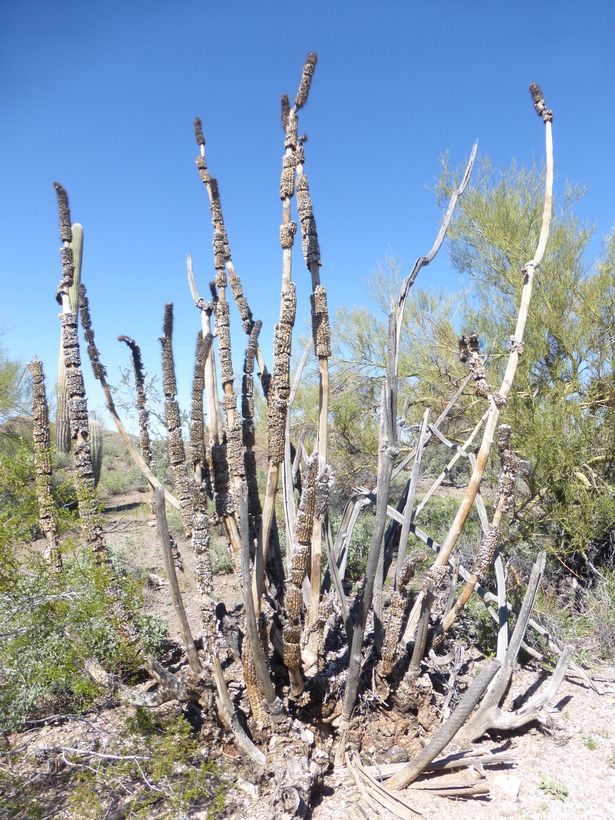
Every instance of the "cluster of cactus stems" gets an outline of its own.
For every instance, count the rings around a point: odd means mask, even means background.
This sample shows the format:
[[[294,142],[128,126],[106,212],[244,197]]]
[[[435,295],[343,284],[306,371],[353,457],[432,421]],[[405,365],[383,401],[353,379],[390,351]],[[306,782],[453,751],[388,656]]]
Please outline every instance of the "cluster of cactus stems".
[[[79,308],[94,374],[102,385],[112,418],[152,487],[163,553],[189,664],[198,681],[214,680],[219,714],[245,752],[260,763],[265,760],[242,730],[228,694],[221,663],[233,652],[218,629],[209,545],[211,524],[222,523],[243,596],[245,637],[240,648],[246,691],[255,723],[261,727],[284,719],[284,707],[276,691],[269,661],[271,644],[288,669],[289,698],[305,698],[306,681],[323,669],[324,637],[337,623],[345,626],[349,644],[348,669],[337,724],[339,731],[338,760],[343,760],[361,680],[368,615],[373,607],[380,660],[376,670],[379,680],[389,681],[408,640],[414,641],[407,674],[414,680],[430,638],[433,646],[441,641],[495,559],[502,534],[502,516],[511,508],[519,460],[511,448],[511,429],[501,424],[497,435],[502,467],[495,510],[490,523],[478,494],[501,411],[509,394],[523,344],[534,271],[544,255],[550,220],[553,173],[550,114],[537,87],[531,87],[536,109],[547,126],[547,179],[542,230],[534,258],[526,264],[521,302],[504,378],[497,392],[487,382],[476,333],[460,338],[460,353],[471,372],[436,423],[429,425],[426,410],[419,432],[411,475],[396,512],[389,504],[391,480],[410,460],[399,461],[397,390],[401,324],[408,293],[421,267],[430,263],[441,246],[455,203],[467,185],[476,151],[475,145],[466,172],[451,201],[432,251],[418,259],[389,318],[387,371],[382,392],[377,486],[373,492],[358,489],[346,508],[336,540],[329,538],[328,511],[332,473],[327,461],[328,371],[331,341],[326,289],[320,282],[321,253],[305,164],[305,137],[298,134],[298,114],[307,102],[317,55],[308,55],[293,106],[282,96],[284,151],[280,184],[282,271],[280,319],[274,330],[272,371],[268,372],[260,346],[261,322],[254,319],[233,264],[218,184],[207,168],[202,122],[195,119],[198,173],[208,192],[213,228],[213,279],[209,302],[200,297],[189,255],[187,279],[203,325],[197,337],[192,394],[189,459],[182,438],[172,342],[173,305],[166,304],[161,342],[168,448],[174,480],[174,496],[153,476],[143,364],[137,344],[127,336],[117,337],[132,350],[142,453],[138,452],[119,419],[94,339],[85,289],[76,276],[76,253],[81,267],[81,242],[72,233],[66,192],[58,184],[63,272],[57,296],[62,305],[62,374],[75,468],[80,515],[86,540],[99,560],[106,560],[106,547],[94,506],[94,469],[90,444],[98,432],[88,420],[77,333]],[[301,443],[294,470],[290,464],[291,352],[297,303],[292,274],[292,251],[298,227],[291,217],[295,197],[304,261],[311,277],[312,343],[319,367],[319,416],[313,455],[301,465]],[[58,570],[61,566],[51,495],[50,455],[42,367],[33,361],[36,461],[41,527],[49,542],[45,560]],[[185,534],[194,550],[205,658],[197,652],[184,611],[172,557],[173,550],[164,512],[165,500],[180,510]],[[457,459],[466,456],[473,471],[464,497],[442,547],[417,525],[418,515]],[[484,533],[472,572],[458,568],[467,585],[462,594],[440,617],[432,608],[450,581],[448,562],[473,504],[477,503]],[[370,501],[377,507],[363,586],[351,605],[342,584],[352,528]],[[470,382],[489,407],[463,446],[453,445],[438,428]],[[255,362],[266,402],[268,475],[262,506],[258,490],[255,450],[254,397]],[[416,495],[424,449],[432,438],[455,449],[448,466],[418,505]],[[247,338],[239,410],[231,352],[229,285]],[[283,463],[287,551],[287,577],[280,560],[275,509],[280,468]],[[411,580],[426,557],[405,559],[411,535],[439,552],[412,595]],[[145,663],[167,695],[195,700],[177,680],[150,659]],[[398,544],[393,595],[384,627],[381,590]],[[322,579],[323,537],[330,562],[326,578]],[[483,428],[483,438],[475,458],[468,449]],[[293,494],[301,480],[298,510]],[[304,596],[309,577],[309,602]]]

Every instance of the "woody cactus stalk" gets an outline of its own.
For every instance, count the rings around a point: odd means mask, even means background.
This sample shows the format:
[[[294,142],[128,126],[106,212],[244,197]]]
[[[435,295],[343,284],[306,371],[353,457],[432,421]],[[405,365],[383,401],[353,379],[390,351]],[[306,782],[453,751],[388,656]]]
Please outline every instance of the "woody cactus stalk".
[[[397,310],[390,313],[387,348],[388,352],[388,367],[382,398],[376,505],[376,516],[363,587],[361,591],[357,609],[357,623],[353,631],[350,655],[348,676],[340,721],[341,736],[336,757],[338,763],[343,761],[350,728],[350,721],[357,697],[361,667],[361,653],[366,622],[376,582],[381,583],[380,574],[384,565],[381,561],[382,542],[388,509],[388,497],[392,478],[403,466],[393,469],[393,463],[397,453],[397,386],[399,362],[400,329],[409,292],[422,268],[431,262],[440,249],[447,231],[457,199],[461,196],[469,180],[477,148],[475,143],[460,186],[453,194],[435,242],[429,253],[417,259],[410,274],[402,284]],[[393,631],[388,636],[391,643],[394,632],[399,634],[400,626],[394,621],[390,623]],[[412,661],[416,663],[421,653],[416,645]],[[390,658],[395,651],[389,642],[387,652]],[[423,598],[419,595],[417,608],[421,611]],[[400,522],[403,526],[404,517],[400,515]],[[423,536],[427,542],[432,541],[427,536]],[[418,535],[417,527],[413,527],[414,532]],[[402,606],[402,599],[397,603]]]
[[[485,575],[492,564],[502,535],[501,523],[503,514],[510,511],[514,498],[515,479],[521,464],[521,459],[510,449],[511,427],[503,424],[498,427],[497,442],[502,464],[498,488],[498,494],[496,505],[491,524],[483,536],[482,543],[469,579],[452,609],[444,618],[439,628],[440,634],[434,642],[434,646],[441,642],[444,634],[448,631],[474,591],[479,580],[483,580]]]
[[[80,284],[80,310],[81,320],[87,345],[87,350],[90,360],[94,377],[98,380],[105,396],[107,408],[115,424],[119,434],[127,448],[134,462],[139,468],[153,489],[163,489],[165,496],[165,500],[175,508],[180,509],[179,501],[163,487],[152,471],[150,466],[136,448],[131,438],[126,431],[122,423],[116,408],[112,393],[106,379],[106,370],[100,359],[100,354],[96,345],[91,320],[87,295],[85,286]]]
[[[118,341],[123,342],[128,346],[131,352],[131,356],[135,381],[136,397],[136,405],[138,413],[138,418],[140,437],[141,454],[147,466],[151,468],[152,464],[151,443],[149,432],[149,412],[147,408],[147,401],[143,363],[140,348],[133,338],[123,335],[118,335]]]
[[[292,335],[296,309],[295,285],[292,281],[292,252],[297,226],[291,217],[291,203],[295,190],[295,179],[303,165],[303,141],[298,138],[298,111],[306,104],[317,59],[316,53],[310,53],[305,63],[295,104],[291,109],[287,95],[282,96],[282,125],[285,135],[283,164],[280,185],[280,197],[282,202],[283,222],[280,228],[280,238],[283,254],[283,267],[280,321],[276,328],[274,343],[274,362],[272,382],[268,393],[268,446],[269,468],[263,512],[262,536],[258,546],[254,576],[254,591],[257,604],[262,593],[264,572],[279,480],[280,465],[284,459],[287,407],[290,394],[290,362]],[[300,218],[304,218],[304,254],[308,265],[308,258],[314,261],[316,272],[320,263],[314,217],[309,218],[304,198],[300,204],[297,182],[297,201]],[[320,594],[320,573],[318,579],[318,599]]]
[[[328,360],[331,354],[331,344],[326,290],[320,281],[321,256],[308,179],[304,167],[305,161],[302,138],[297,153],[295,169],[296,173],[297,204],[302,238],[302,247],[305,264],[310,273],[313,292],[311,298],[312,330],[314,351],[319,363],[319,408],[318,441],[319,474],[327,468],[327,434],[329,395],[329,379]],[[319,505],[315,516],[312,540],[310,578],[310,603],[308,613],[308,624],[313,625],[318,617],[322,566],[322,532],[328,504]],[[296,114],[306,104],[317,60],[316,52],[307,56],[294,108],[289,113],[289,125]],[[312,640],[311,655],[315,655],[315,646]]]
[[[249,532],[241,532],[238,523],[239,503],[247,473],[249,499],[247,512],[242,527],[253,527],[260,511],[256,483],[256,467],[253,450],[253,394],[252,377],[254,356],[258,358],[264,391],[268,389],[269,377],[258,347],[259,324],[255,324],[239,279],[234,270],[220,199],[217,181],[208,173],[201,121],[197,118],[195,122],[195,135],[200,148],[197,165],[201,179],[207,188],[214,231],[213,243],[216,278],[211,288],[220,366],[220,379],[223,391],[224,437],[220,429],[212,430],[213,413],[218,413],[215,375],[208,375],[208,367],[213,367],[213,356],[206,363],[205,373],[210,421],[210,446],[216,511],[224,523],[235,569],[246,568],[240,558],[245,550],[243,544],[250,541]],[[272,688],[266,672],[259,637],[252,628],[246,606],[246,625],[247,639],[242,646],[242,660],[247,693],[254,719],[258,726],[264,726],[267,720],[262,701],[262,692],[269,701]],[[244,368],[242,414],[238,414],[232,362],[229,314],[229,305],[226,299],[227,271],[231,289],[242,319],[244,330],[250,337]],[[192,271],[191,257],[188,261],[188,275],[191,291],[196,304],[201,309],[204,325],[209,306],[200,299]],[[252,601],[251,592],[243,583],[244,599]],[[255,618],[260,614],[260,603],[255,608]]]
[[[63,347],[60,343],[60,349],[58,367],[58,376],[56,388],[57,399],[56,420],[56,447],[59,452],[69,453],[71,445],[71,435],[68,408],[68,399],[66,383],[66,370],[64,360]],[[68,301],[72,312],[78,315],[79,309],[79,291],[83,252],[83,227],[78,223],[72,224],[70,246],[73,257],[73,274],[72,283],[68,289]]]
[[[244,465],[248,496],[248,516],[250,531],[250,540],[253,544],[258,539],[262,513],[258,488],[256,458],[254,450],[255,440],[254,405],[254,381],[253,377],[254,361],[258,345],[258,337],[263,323],[259,320],[255,324],[250,334],[245,356],[242,384],[242,440],[244,448]]]
[[[207,515],[207,483],[204,471],[203,421],[204,366],[213,337],[209,334],[204,338],[200,332],[197,339],[192,395],[191,436],[191,455],[193,471],[192,490],[192,544],[196,559],[197,584],[201,598],[201,618],[209,652],[215,651],[214,643],[216,639],[215,608],[213,597],[213,576],[209,551],[210,536]]]
[[[190,487],[186,470],[184,445],[181,430],[181,420],[179,407],[176,397],[177,391],[172,344],[173,324],[173,303],[167,303],[164,316],[163,335],[160,339],[162,350],[163,389],[165,397],[165,415],[169,458],[173,475],[175,491],[180,504],[180,510],[185,537],[190,538],[192,533],[192,501]]]
[[[52,472],[48,408],[42,363],[35,358],[28,366],[32,375],[32,402],[35,478],[39,515],[39,525],[48,543],[42,555],[48,568],[53,574],[62,571],[62,562],[58,539],[57,523],[52,494]]]
[[[395,315],[392,311],[389,317],[388,350],[388,369],[382,393],[380,435],[377,482],[378,491],[373,533],[366,566],[363,587],[359,595],[357,610],[357,620],[354,628],[349,661],[348,675],[340,721],[341,737],[336,760],[342,760],[350,727],[350,721],[356,700],[360,677],[363,640],[369,611],[371,605],[376,573],[382,548],[387,516],[387,506],[394,460],[398,454],[396,421],[397,395],[397,376],[395,364],[396,336],[396,326]]]
[[[300,650],[301,626],[300,618],[303,599],[302,586],[309,567],[310,547],[313,528],[316,493],[316,479],[318,468],[318,458],[315,454],[311,459],[304,478],[297,519],[296,540],[297,544],[293,556],[285,596],[285,613],[286,621],[283,628],[284,662],[289,670],[292,696],[297,697],[303,692],[304,684],[301,669],[301,657]]]

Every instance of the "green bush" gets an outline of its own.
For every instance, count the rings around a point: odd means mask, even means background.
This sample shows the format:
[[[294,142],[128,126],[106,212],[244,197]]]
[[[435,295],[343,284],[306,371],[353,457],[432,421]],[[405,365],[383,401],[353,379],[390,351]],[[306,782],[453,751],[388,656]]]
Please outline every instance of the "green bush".
[[[107,671],[123,679],[130,679],[137,671],[138,663],[134,647],[126,644],[112,616],[114,579],[108,567],[94,565],[90,557],[84,553],[64,557],[64,572],[56,579],[50,578],[40,558],[35,556],[20,564],[13,563],[12,572],[5,575],[0,586],[0,622],[3,626],[0,644],[0,731],[15,731],[29,719],[61,711],[78,713],[92,704],[99,692],[85,671],[85,662],[90,659],[98,660]],[[124,599],[136,618],[142,600],[139,582],[124,577],[120,582]],[[158,648],[165,634],[157,619],[144,619],[141,615],[147,645]]]

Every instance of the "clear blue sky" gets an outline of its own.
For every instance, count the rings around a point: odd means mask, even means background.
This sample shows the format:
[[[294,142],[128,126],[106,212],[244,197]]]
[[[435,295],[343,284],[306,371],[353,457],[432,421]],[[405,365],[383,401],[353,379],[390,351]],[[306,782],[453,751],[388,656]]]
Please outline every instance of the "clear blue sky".
[[[544,130],[531,105],[528,83],[538,81],[555,116],[556,187],[562,191],[567,178],[589,186],[580,214],[595,221],[600,236],[615,224],[614,157],[615,5],[608,2],[464,2],[445,0],[438,2],[227,2],[0,0],[0,254],[2,343],[11,356],[43,359],[50,387],[55,383],[59,332],[54,294],[60,275],[58,219],[53,180],[61,181],[69,193],[73,220],[84,224],[85,243],[83,278],[88,288],[97,340],[113,384],[128,351],[115,340],[118,333],[130,334],[141,344],[147,369],[159,372],[159,345],[164,303],[172,300],[176,307],[175,349],[182,395],[187,394],[199,317],[186,286],[185,257],[191,248],[197,279],[203,293],[214,271],[207,195],[195,168],[194,116],[203,118],[210,171],[218,178],[234,262],[256,318],[263,318],[262,346],[268,352],[279,307],[281,267],[279,181],[283,143],[279,109],[279,94],[295,95],[305,54],[315,49],[319,59],[309,101],[300,118],[300,132],[307,132],[306,158],[323,257],[322,280],[328,289],[330,306],[370,302],[364,280],[391,249],[407,269],[431,246],[440,218],[432,191],[441,155],[448,150],[454,166],[466,159],[473,141],[499,165],[543,159]],[[444,254],[420,275],[422,286],[457,285]],[[298,246],[293,276],[298,283],[300,327],[309,313],[309,281]],[[90,390],[90,408],[99,409],[104,402],[98,388]],[[244,346],[240,327],[234,344]]]

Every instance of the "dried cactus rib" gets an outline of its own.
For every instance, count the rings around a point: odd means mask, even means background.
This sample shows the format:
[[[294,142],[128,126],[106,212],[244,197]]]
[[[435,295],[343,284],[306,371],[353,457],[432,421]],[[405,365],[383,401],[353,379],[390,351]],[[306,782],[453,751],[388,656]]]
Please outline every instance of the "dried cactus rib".
[[[255,441],[254,412],[254,384],[253,379],[254,361],[258,344],[258,337],[263,323],[259,321],[255,323],[250,335],[244,362],[244,373],[242,381],[242,417],[243,421],[242,430],[242,440],[245,447],[253,448]]]
[[[220,298],[215,305],[215,332],[218,339],[218,346],[220,362],[220,377],[223,386],[229,384],[232,386],[234,379],[231,352],[230,329],[229,305],[226,299]]]
[[[204,370],[207,353],[205,342],[202,332],[198,333],[197,340],[193,378],[190,435],[190,447],[193,467],[195,471],[195,479],[197,470],[201,472],[205,462],[204,441],[204,419],[203,404],[204,382]],[[199,484],[203,476],[199,475],[197,481]],[[208,340],[211,345],[211,335]]]
[[[197,143],[200,147],[200,153],[196,160],[198,170],[202,181],[206,186],[210,203],[214,233],[213,241],[214,249],[214,266],[216,270],[216,287],[225,288],[227,283],[226,278],[227,270],[233,295],[240,313],[246,334],[250,333],[254,324],[254,319],[247,300],[244,294],[240,278],[236,275],[233,265],[228,236],[224,221],[217,180],[210,175],[205,156],[205,140],[203,134],[201,120],[197,117],[194,122]]]
[[[543,93],[539,85],[533,82],[529,87],[533,100],[535,109],[538,115],[542,118],[545,123],[552,123],[553,119],[553,111],[548,109],[547,108],[544,100]]]
[[[381,668],[383,676],[388,676],[392,671],[395,663],[399,646],[399,641],[402,627],[404,623],[409,600],[409,583],[414,575],[417,563],[417,559],[407,559],[400,575],[399,583],[391,598],[390,612],[385,641],[382,652]]]
[[[315,218],[313,212],[313,208],[309,190],[309,184],[308,179],[302,169],[301,173],[297,173],[296,186],[297,207],[299,215],[302,237],[302,242],[304,259],[307,267],[310,269],[312,264],[321,265],[321,258]]]
[[[502,424],[498,428],[497,440],[502,466],[498,486],[498,507],[501,503],[502,512],[506,513],[510,512],[514,504],[514,492],[516,477],[522,463],[520,458],[515,454],[510,445],[511,433],[511,426]]]
[[[244,294],[241,279],[235,274],[231,275],[229,270],[229,279],[231,290],[243,323],[244,331],[249,335],[254,325],[253,317],[246,298]]]
[[[299,87],[295,100],[295,108],[298,110],[304,106],[307,102],[308,97],[315,68],[317,61],[317,55],[315,52],[311,52],[307,57],[305,62]]]
[[[242,434],[244,470],[248,492],[248,517],[251,541],[253,542],[258,536],[262,512],[258,488],[256,458],[253,448],[255,444],[254,399],[254,382],[253,375],[255,358],[258,346],[258,339],[262,325],[262,321],[257,321],[251,330],[245,356],[242,384]]]
[[[261,694],[256,671],[256,666],[249,641],[245,640],[242,646],[242,661],[246,691],[253,717],[258,727],[262,727],[267,724],[268,719]]]
[[[233,498],[230,493],[230,483],[229,468],[226,451],[226,443],[211,445],[211,457],[212,465],[211,470],[214,481],[214,499],[217,514],[221,517],[231,515],[235,512],[236,508]]]

